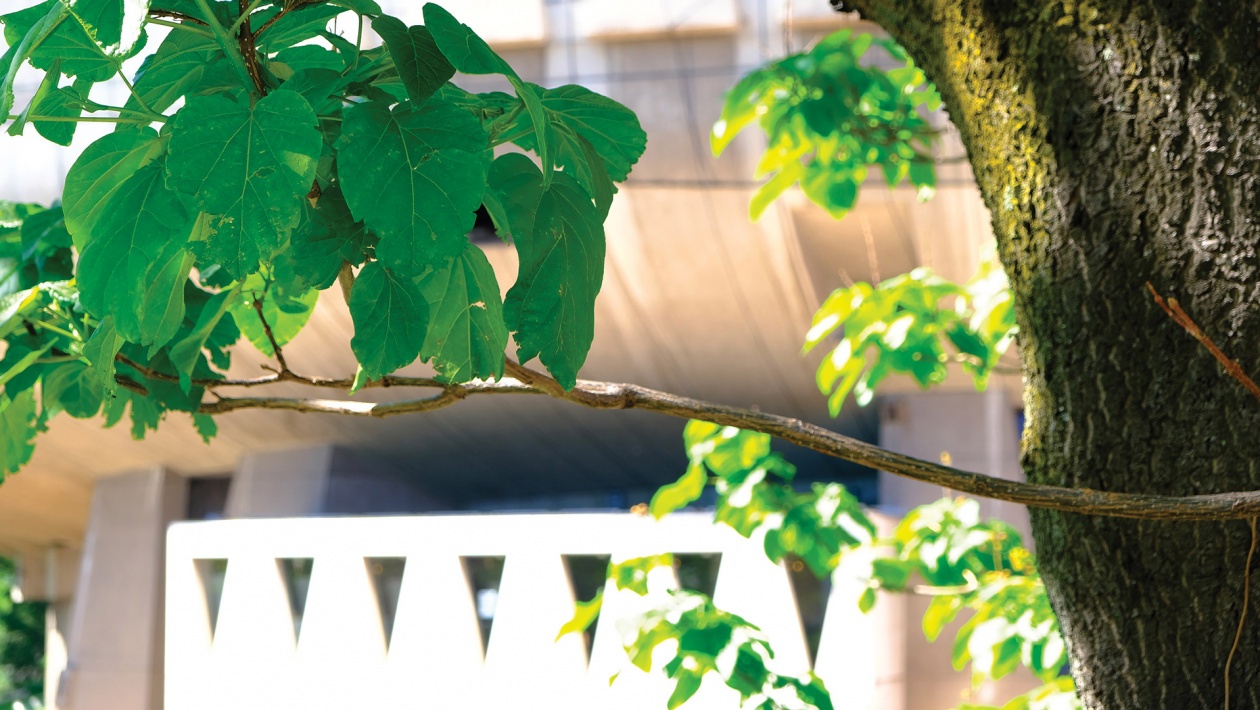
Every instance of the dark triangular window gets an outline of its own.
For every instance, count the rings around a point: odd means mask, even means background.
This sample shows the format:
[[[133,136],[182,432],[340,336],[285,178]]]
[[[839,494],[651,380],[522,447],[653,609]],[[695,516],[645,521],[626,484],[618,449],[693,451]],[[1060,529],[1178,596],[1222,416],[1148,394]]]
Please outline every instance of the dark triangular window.
[[[387,649],[391,642],[406,562],[405,558],[388,557],[390,558],[365,558],[365,562],[372,585],[375,592]]]
[[[682,589],[701,593],[707,595],[711,599],[714,593],[721,560],[721,553],[693,553],[679,554],[675,553],[674,557],[677,576]]]
[[[281,558],[276,560],[286,591],[292,615],[292,620],[295,640],[300,639],[300,632],[309,590],[313,565],[313,558]]]
[[[605,586],[610,555],[567,555],[562,557],[573,591],[576,602],[590,602]],[[584,632],[583,636],[588,662],[593,645],[593,641],[599,618],[598,613]]]
[[[220,558],[213,559],[195,559],[194,564],[203,590],[212,640],[215,635],[223,591],[228,560]]]
[[[816,662],[821,634],[832,587],[830,577],[819,579],[799,557],[789,555],[784,562],[788,572],[798,613],[807,645],[811,666]]]
[[[487,651],[498,601],[499,587],[502,577],[505,557],[500,556],[486,556],[482,557],[465,557],[461,558],[468,581],[480,630],[483,654]]]

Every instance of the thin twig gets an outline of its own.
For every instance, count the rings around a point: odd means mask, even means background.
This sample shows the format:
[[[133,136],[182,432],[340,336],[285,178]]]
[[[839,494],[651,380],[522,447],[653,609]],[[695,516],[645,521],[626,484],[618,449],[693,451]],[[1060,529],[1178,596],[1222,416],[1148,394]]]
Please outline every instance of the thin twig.
[[[1239,382],[1255,397],[1260,401],[1260,387],[1245,373],[1237,362],[1226,355],[1200,328],[1181,307],[1176,298],[1170,298],[1165,301],[1149,281],[1146,284],[1156,302],[1174,322],[1181,326],[1216,358],[1226,370],[1229,375]]]
[[[1235,636],[1224,667],[1224,691],[1225,695],[1224,710],[1230,710],[1230,672],[1233,659],[1238,648],[1242,637],[1249,604],[1249,592],[1252,561],[1257,545],[1257,519],[1253,517],[1250,521],[1250,529],[1251,541],[1246,560],[1243,578],[1243,604]]]
[[[230,398],[202,405],[201,413],[214,414],[251,409],[280,409],[378,418],[439,409],[474,394],[540,394],[598,410],[641,409],[684,419],[695,419],[760,432],[829,456],[968,494],[1032,506],[1090,515],[1171,521],[1192,521],[1244,519],[1260,516],[1260,491],[1232,492],[1191,496],[1171,496],[1071,488],[1015,481],[958,469],[895,453],[794,418],[707,402],[634,385],[580,380],[572,391],[565,391],[554,379],[509,360],[505,368],[512,379],[445,386],[428,380],[423,386],[445,387],[443,394],[425,399],[383,403],[293,398]]]
[[[306,5],[324,1],[322,0],[297,0],[294,2],[284,7],[274,16],[268,20],[254,33],[255,37],[260,36],[275,23],[290,12]]]
[[[262,324],[265,335],[273,350],[273,354],[281,369],[277,372],[277,378],[281,380],[286,380],[291,379],[292,374],[288,366],[282,351],[264,314],[262,299],[253,298],[253,306]]]

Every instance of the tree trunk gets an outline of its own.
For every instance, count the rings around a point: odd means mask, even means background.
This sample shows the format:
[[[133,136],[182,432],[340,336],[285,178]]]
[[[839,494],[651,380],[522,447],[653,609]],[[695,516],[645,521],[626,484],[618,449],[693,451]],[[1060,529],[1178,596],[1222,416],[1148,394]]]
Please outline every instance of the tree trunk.
[[[1026,380],[1023,462],[1029,481],[1107,490],[1185,495],[1260,488],[1260,406],[1197,343],[1155,306],[1144,282],[1177,299],[1208,335],[1253,375],[1260,374],[1260,194],[1260,10],[1252,2],[1191,0],[849,0],[903,44],[938,87],[967,147],[1015,291]],[[1208,524],[1139,522],[1034,510],[1033,527],[1042,572],[1070,646],[1073,673],[1088,708],[1222,708],[1226,699],[1226,667],[1243,608],[1245,568],[1252,539],[1248,523]],[[1260,708],[1260,607],[1253,602],[1229,673],[1231,708]]]

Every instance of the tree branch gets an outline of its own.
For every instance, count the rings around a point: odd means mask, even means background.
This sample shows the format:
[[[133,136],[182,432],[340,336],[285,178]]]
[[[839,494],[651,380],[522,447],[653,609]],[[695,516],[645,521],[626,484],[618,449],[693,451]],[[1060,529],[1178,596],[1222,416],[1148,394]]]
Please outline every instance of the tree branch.
[[[254,308],[262,324],[265,335],[273,350],[273,354],[281,369],[277,373],[277,378],[282,381],[293,379],[293,375],[288,366],[281,348],[276,339],[271,328],[264,315],[262,299],[254,298],[252,301]]]
[[[513,379],[448,386],[428,380],[422,386],[444,387],[442,394],[424,399],[384,403],[292,398],[229,398],[201,405],[200,413],[217,414],[250,409],[276,409],[380,418],[439,409],[476,394],[540,394],[598,410],[640,409],[685,419],[695,419],[760,432],[826,455],[964,493],[1031,506],[1089,515],[1170,521],[1214,521],[1251,518],[1260,513],[1260,491],[1223,493],[1182,497],[1068,488],[1016,481],[970,472],[889,451],[797,419],[712,403],[635,385],[581,380],[572,391],[565,391],[554,379],[509,360],[506,369]]]

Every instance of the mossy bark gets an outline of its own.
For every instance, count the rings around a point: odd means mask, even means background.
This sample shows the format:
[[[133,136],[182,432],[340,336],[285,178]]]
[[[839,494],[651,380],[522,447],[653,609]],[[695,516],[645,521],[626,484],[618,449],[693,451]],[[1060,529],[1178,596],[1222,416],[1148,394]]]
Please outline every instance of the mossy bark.
[[[1023,466],[1030,481],[1108,490],[1182,495],[1260,489],[1260,405],[1153,303],[1144,282],[1177,299],[1210,337],[1255,376],[1260,371],[1260,4],[1239,1],[853,0],[847,1],[896,37],[936,83],[966,144],[1017,298],[1028,424],[1023,444]],[[1247,524],[1139,522],[1034,510],[1033,529],[1042,572],[1069,641],[1074,675],[1088,708],[1223,708],[1225,701],[1225,667],[1243,607],[1243,577],[1251,538]],[[1260,606],[1253,606],[1232,665],[1230,693],[1233,708],[1260,708]]]

